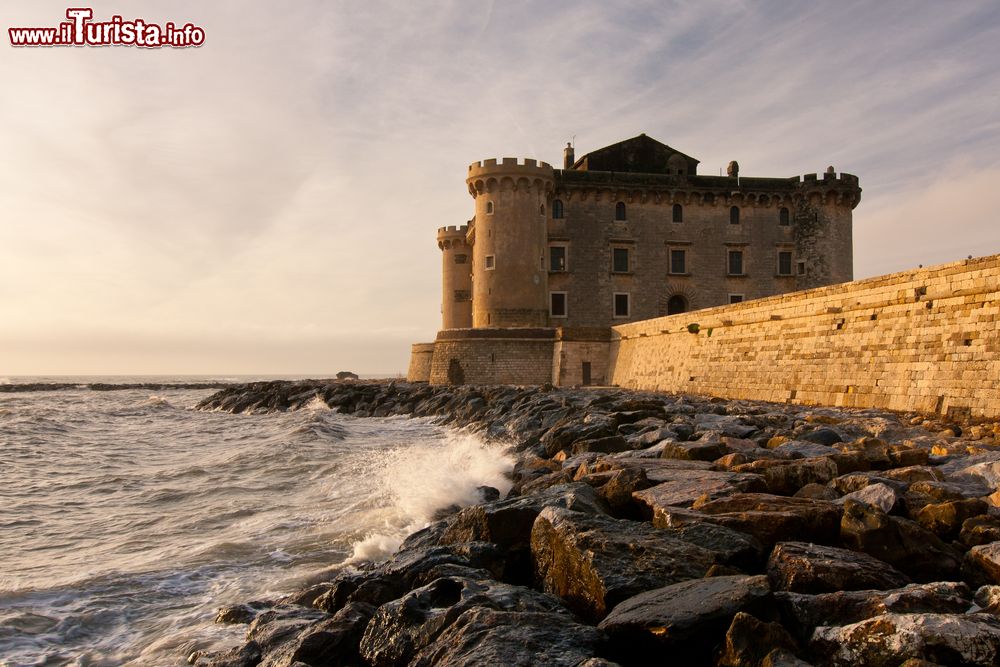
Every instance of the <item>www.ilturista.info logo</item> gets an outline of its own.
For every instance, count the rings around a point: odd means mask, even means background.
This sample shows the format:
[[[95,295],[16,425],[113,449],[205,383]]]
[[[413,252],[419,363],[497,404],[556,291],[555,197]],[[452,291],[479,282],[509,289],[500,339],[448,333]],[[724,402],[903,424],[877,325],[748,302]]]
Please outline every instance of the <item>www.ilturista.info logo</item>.
[[[79,46],[134,46],[150,48],[172,47],[177,48],[201,46],[205,40],[205,30],[189,22],[180,27],[169,21],[163,26],[140,19],[126,20],[117,14],[107,21],[93,21],[93,8],[68,8],[65,16],[70,20],[50,28],[12,27],[8,29],[11,45],[18,47]]]

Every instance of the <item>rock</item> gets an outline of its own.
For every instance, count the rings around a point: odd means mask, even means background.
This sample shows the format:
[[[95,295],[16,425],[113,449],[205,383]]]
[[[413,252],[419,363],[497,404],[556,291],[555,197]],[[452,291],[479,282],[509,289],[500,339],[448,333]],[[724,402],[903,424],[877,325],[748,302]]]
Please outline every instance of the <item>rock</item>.
[[[943,539],[949,540],[957,538],[964,522],[968,519],[978,516],[987,512],[988,504],[979,499],[967,499],[927,505],[918,512],[916,518],[917,522]]]
[[[468,610],[475,608],[484,608],[502,611],[538,612],[557,616],[563,622],[571,622],[572,618],[555,599],[527,588],[488,581],[480,581],[458,577],[443,577],[379,607],[368,624],[360,643],[361,657],[374,667],[385,667],[408,663],[420,651],[435,641],[442,632]]]
[[[763,476],[768,490],[771,494],[791,495],[807,484],[813,483],[824,484],[838,476],[838,467],[828,456],[787,460],[761,460],[735,467],[734,472],[759,474]]]
[[[909,484],[925,481],[942,481],[944,476],[935,468],[924,465],[912,466],[883,471],[882,476],[886,478],[903,482]]]
[[[818,627],[809,645],[812,652],[821,657],[820,664],[833,667],[863,665],[898,665],[908,659],[920,659],[947,664],[958,664],[970,666],[995,666],[1000,660],[1000,619],[984,614],[900,614],[890,613],[842,627]]]
[[[247,640],[258,645],[264,654],[280,644],[292,638],[315,622],[327,617],[323,612],[302,607],[279,607],[259,614],[251,623],[247,633]]]
[[[258,667],[262,656],[261,649],[256,643],[252,641],[225,651],[217,652],[208,652],[196,651],[188,657],[187,662],[195,667]]]
[[[743,423],[742,419],[737,416],[709,414],[699,414],[695,416],[694,432],[707,432],[714,431],[718,432],[722,435],[739,438],[745,438],[758,430],[757,427]]]
[[[763,478],[757,475],[719,471],[706,471],[674,470],[670,479],[643,490],[635,492],[633,496],[636,501],[647,508],[647,514],[655,518],[657,510],[669,506],[690,507],[700,498],[713,499],[744,492],[763,491],[765,487]],[[660,480],[667,475],[659,475]]]
[[[620,435],[611,435],[598,438],[587,439],[575,441],[572,445],[571,450],[573,454],[579,454],[585,452],[589,452],[610,453],[621,452],[629,449],[629,443]]]
[[[595,473],[609,475],[607,481],[598,488],[598,494],[607,501],[613,515],[622,518],[638,518],[642,511],[634,497],[634,493],[650,487],[651,483],[642,468],[624,468],[613,472],[601,473]]]
[[[884,483],[880,483],[876,482],[868,485],[843,497],[837,501],[842,503],[849,499],[864,503],[879,509],[887,514],[889,514],[896,510],[902,499],[902,497],[896,489]]]
[[[807,458],[829,456],[839,453],[836,449],[827,445],[801,440],[791,440],[782,443],[770,449],[786,458]]]
[[[788,632],[778,623],[764,622],[745,612],[737,612],[726,634],[724,647],[716,662],[717,667],[757,667],[774,650],[784,650],[794,655],[799,651],[798,645]]]
[[[995,615],[1000,615],[1000,585],[984,585],[977,590],[974,596],[974,602],[980,608]]]
[[[671,662],[678,664],[708,664],[713,647],[721,642],[736,613],[743,611],[753,614],[763,613],[771,602],[767,578],[763,576],[724,576],[688,581],[645,592],[621,602],[600,624],[599,628],[609,635],[609,655],[625,664],[644,664],[654,655],[669,655]]]
[[[366,627],[375,611],[373,606],[363,603],[349,603],[333,617],[308,626],[293,639],[266,654],[258,667],[294,667],[298,664],[314,665],[319,664],[356,664],[360,662],[358,647]]]
[[[986,584],[1000,584],[1000,541],[997,541],[972,547],[965,555],[965,570],[977,583]]]
[[[250,624],[260,611],[260,609],[247,604],[241,604],[224,607],[219,609],[214,622],[218,624]]]
[[[713,553],[719,564],[738,568],[746,571],[758,569],[759,565],[763,559],[763,549],[759,542],[749,535],[727,527],[707,522],[688,522],[678,526],[656,526],[672,536],[708,550]]]
[[[844,440],[837,431],[829,428],[819,428],[799,436],[801,440],[828,446],[842,442]]]
[[[701,440],[692,442],[670,442],[664,443],[661,452],[661,457],[671,459],[705,461],[713,461],[729,453],[724,444],[718,440]]]
[[[590,664],[599,667],[612,665],[594,657],[601,635],[595,628],[575,623],[561,615],[535,612],[507,612],[484,608],[472,608],[462,614],[432,642],[420,650],[409,664],[415,667],[430,667],[438,665],[477,667],[481,665],[528,667],[535,665],[574,667]]]
[[[821,593],[847,590],[880,589],[898,588],[909,583],[909,578],[886,563],[866,554],[843,549],[800,542],[782,542],[777,544],[772,552],[767,565],[767,573],[773,590],[791,591],[802,593]]]
[[[887,590],[842,591],[813,595],[790,592],[776,592],[774,596],[787,627],[803,639],[808,639],[815,627],[822,626],[849,625],[886,613],[963,613],[970,607],[970,590],[963,582],[935,582],[926,584],[911,584],[899,589]]]
[[[908,490],[912,492],[921,494],[932,498],[934,502],[946,502],[956,500],[961,500],[969,497],[970,490],[968,486],[953,483],[934,480],[925,480],[912,483]]]
[[[555,507],[547,507],[537,517],[531,535],[531,547],[537,580],[545,591],[561,597],[571,609],[588,619],[599,620],[619,602],[640,592],[671,583],[703,576],[715,561],[715,556],[710,551],[670,536],[648,524],[579,513]]]
[[[984,515],[967,519],[963,524],[960,532],[959,539],[964,546],[971,547],[976,546],[996,541],[1000,541],[1000,517],[993,515]]]
[[[760,667],[814,667],[809,663],[805,662],[792,653],[784,649],[775,649],[768,654],[760,663]]]
[[[828,501],[837,501],[840,497],[836,490],[826,485],[814,483],[810,483],[799,489],[794,495],[794,497]]]
[[[848,548],[866,553],[894,566],[917,581],[926,582],[957,578],[961,561],[954,549],[944,543],[935,535],[912,521],[887,515],[879,509],[853,500],[847,500],[843,505],[844,511],[840,529],[842,541]]]
[[[766,549],[770,549],[777,542],[797,539],[826,544],[837,543],[841,517],[840,506],[830,502],[758,493],[741,493],[705,502],[696,502],[693,507],[700,520],[716,523],[753,536]],[[665,507],[657,523],[663,525],[673,525],[671,513]],[[692,521],[689,515],[685,522]]]

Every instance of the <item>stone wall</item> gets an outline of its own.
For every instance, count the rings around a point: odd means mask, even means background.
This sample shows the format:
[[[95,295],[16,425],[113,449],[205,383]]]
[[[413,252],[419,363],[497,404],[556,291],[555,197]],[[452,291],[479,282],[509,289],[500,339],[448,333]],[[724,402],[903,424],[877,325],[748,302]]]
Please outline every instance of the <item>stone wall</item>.
[[[435,344],[429,378],[430,384],[542,384],[552,382],[553,348],[556,332],[551,329],[463,329],[441,331]]]
[[[873,407],[989,417],[1000,417],[1000,292],[1000,255],[965,261],[645,321],[614,327],[611,346],[612,382],[623,387],[708,394],[714,396],[842,406]]]
[[[432,359],[435,343],[418,343],[411,345],[411,356],[407,376],[407,382],[428,382],[431,374]]]

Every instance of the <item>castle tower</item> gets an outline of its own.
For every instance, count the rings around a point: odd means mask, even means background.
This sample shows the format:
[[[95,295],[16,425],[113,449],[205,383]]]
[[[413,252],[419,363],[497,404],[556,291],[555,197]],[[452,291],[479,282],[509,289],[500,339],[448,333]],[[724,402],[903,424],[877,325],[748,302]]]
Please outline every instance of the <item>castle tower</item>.
[[[468,224],[459,227],[453,226],[439,228],[437,234],[438,245],[442,252],[442,329],[472,328],[472,248],[467,242]]]
[[[816,174],[806,174],[798,185],[793,196],[795,253],[798,263],[796,270],[796,289],[805,289],[853,280],[853,254],[852,211],[860,201],[861,190],[857,176],[845,173],[837,174],[831,166],[820,180]]]
[[[548,323],[547,269],[546,264],[548,196],[554,185],[554,172],[549,164],[527,159],[521,165],[516,158],[504,158],[499,162],[493,159],[470,165],[467,180],[469,191],[475,200],[475,215],[473,232],[473,294],[472,327],[543,327]]]

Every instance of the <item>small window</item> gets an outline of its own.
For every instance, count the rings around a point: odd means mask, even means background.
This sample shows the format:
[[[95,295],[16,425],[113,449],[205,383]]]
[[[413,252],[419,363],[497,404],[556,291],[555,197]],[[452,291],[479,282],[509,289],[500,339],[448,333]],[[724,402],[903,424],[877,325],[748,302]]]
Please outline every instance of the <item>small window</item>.
[[[614,293],[614,317],[618,318],[629,317],[630,313],[630,295],[627,293]]]
[[[612,272],[617,273],[627,273],[630,271],[629,250],[626,248],[612,248]]]
[[[740,224],[740,211],[739,207],[734,206],[730,208],[730,224]]]
[[[567,296],[565,292],[550,292],[550,316],[555,317],[567,317]]]
[[[782,207],[779,211],[779,224],[782,226],[790,226],[790,213],[788,207]]]
[[[806,271],[806,265],[805,261],[801,260],[796,262],[797,274],[800,275],[805,275]]]
[[[743,275],[743,251],[731,251],[728,252],[728,274],[734,276],[739,276]]]
[[[466,264],[468,260],[468,256],[465,254],[456,254],[454,257],[454,264]]]
[[[494,203],[491,201],[487,201],[486,206],[486,213],[491,216],[494,212]]]
[[[626,206],[624,202],[618,201],[615,206],[615,220],[619,221],[623,221],[627,220],[626,215]]]
[[[567,270],[566,260],[567,252],[566,246],[549,246],[549,263],[550,271],[555,272],[563,272]]]
[[[778,274],[784,276],[788,276],[792,275],[792,253],[789,251],[778,251]]]
[[[495,255],[485,255],[485,270],[491,270],[495,269]]]
[[[564,216],[563,202],[558,199],[553,200],[551,210],[553,219],[562,219]]]
[[[545,214],[545,205],[541,203],[539,211],[540,216],[544,216]]]
[[[471,295],[470,291],[466,290],[454,290],[454,302],[466,302],[471,300]]]
[[[668,299],[667,306],[667,315],[679,314],[688,311],[688,304],[687,300],[684,296],[675,294]]]
[[[729,294],[729,303],[732,304],[740,303],[744,301],[744,295],[740,294]]]
[[[678,223],[683,222],[683,208],[681,204],[674,204],[672,208],[672,222]]]
[[[687,273],[686,264],[686,250],[670,250],[670,260],[669,273],[674,274],[683,274]]]

